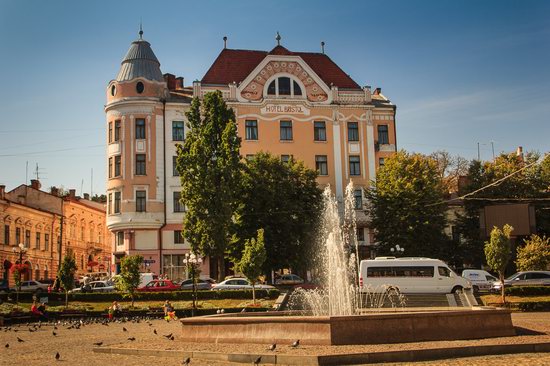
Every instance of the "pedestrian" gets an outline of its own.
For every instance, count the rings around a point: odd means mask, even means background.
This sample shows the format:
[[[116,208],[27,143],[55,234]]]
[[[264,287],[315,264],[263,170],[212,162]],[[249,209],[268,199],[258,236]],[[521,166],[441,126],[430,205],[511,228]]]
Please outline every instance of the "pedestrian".
[[[55,292],[59,292],[61,285],[60,280],[58,276],[57,275],[54,281],[53,287]]]
[[[108,316],[111,321],[112,319],[120,316],[121,314],[121,308],[117,301],[113,301],[112,305],[109,307],[108,312]]]
[[[169,300],[166,300],[163,307],[165,318],[167,321],[172,319],[177,320],[177,318],[175,314],[175,311],[172,305]]]

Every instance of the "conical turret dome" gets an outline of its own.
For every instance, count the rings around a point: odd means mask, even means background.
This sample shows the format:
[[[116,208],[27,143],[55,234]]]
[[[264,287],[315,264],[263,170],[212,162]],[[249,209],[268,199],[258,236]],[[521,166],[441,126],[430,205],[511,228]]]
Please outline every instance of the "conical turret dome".
[[[160,82],[164,81],[160,67],[160,63],[151,48],[150,43],[142,39],[143,32],[140,30],[140,38],[132,43],[126,55],[121,63],[121,67],[116,79],[118,81],[128,81],[140,77],[150,80]]]

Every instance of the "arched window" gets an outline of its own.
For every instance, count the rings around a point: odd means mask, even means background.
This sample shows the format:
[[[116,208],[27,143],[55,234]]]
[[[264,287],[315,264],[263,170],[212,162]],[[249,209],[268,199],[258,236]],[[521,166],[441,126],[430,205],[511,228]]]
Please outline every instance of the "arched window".
[[[297,81],[291,79],[290,77],[283,76],[273,80],[269,85],[266,93],[270,96],[302,96],[302,91]]]

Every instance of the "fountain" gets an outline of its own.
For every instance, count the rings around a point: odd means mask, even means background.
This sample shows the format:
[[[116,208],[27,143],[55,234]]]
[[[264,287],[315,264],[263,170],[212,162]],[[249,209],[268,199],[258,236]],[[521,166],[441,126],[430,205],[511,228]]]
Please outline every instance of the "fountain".
[[[321,280],[321,288],[312,291],[298,290],[292,303],[301,305],[302,311],[228,314],[182,319],[183,340],[190,341],[218,343],[290,343],[298,338],[302,344],[321,344],[328,345],[394,343],[418,341],[469,339],[515,335],[509,310],[479,307],[465,310],[460,309],[411,311],[404,308],[405,299],[402,295],[377,289],[360,291],[357,285],[358,249],[355,233],[355,212],[353,202],[353,184],[346,188],[343,215],[339,213],[338,204],[328,187],[324,193],[324,209],[318,241],[317,273]],[[369,309],[380,309],[388,303],[394,312],[367,311]]]

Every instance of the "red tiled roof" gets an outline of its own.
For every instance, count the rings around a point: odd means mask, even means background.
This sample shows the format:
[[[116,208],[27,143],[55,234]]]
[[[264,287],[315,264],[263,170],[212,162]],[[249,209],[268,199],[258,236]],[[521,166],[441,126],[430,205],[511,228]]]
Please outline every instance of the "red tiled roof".
[[[233,82],[241,83],[267,55],[292,55],[301,57],[329,87],[332,84],[340,88],[360,89],[359,85],[325,54],[321,53],[297,52],[292,52],[282,46],[276,46],[271,52],[251,50],[225,49],[224,48],[200,82],[206,84],[219,84],[226,85]]]

